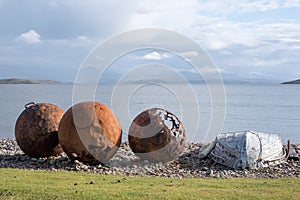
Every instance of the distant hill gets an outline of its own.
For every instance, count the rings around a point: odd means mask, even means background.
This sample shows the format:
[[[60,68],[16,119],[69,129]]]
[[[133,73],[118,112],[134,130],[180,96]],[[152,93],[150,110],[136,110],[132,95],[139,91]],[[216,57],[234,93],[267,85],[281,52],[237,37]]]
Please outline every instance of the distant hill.
[[[280,83],[283,84],[300,84],[300,79],[296,80],[287,82]]]
[[[11,78],[9,79],[0,79],[0,84],[62,84],[63,82],[51,80],[40,80],[24,79],[15,78]]]

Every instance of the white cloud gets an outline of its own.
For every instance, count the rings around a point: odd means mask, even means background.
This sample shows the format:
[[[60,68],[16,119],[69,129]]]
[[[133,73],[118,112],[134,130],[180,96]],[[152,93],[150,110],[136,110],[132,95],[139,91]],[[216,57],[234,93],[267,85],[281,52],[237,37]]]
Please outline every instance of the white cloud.
[[[194,57],[198,56],[199,55],[198,52],[194,51],[188,51],[186,52],[182,52],[180,55],[187,58]]]
[[[284,1],[284,7],[300,7],[300,1],[298,0],[288,0]]]
[[[284,32],[289,39],[291,33],[288,26],[299,27],[298,23],[291,21],[280,23],[284,18],[278,19],[274,19],[271,13],[270,19],[256,19],[244,22],[237,17],[244,13],[252,13],[255,17],[255,13],[278,9],[298,5],[297,1],[293,0],[288,2],[284,1],[267,0],[259,1],[249,1],[243,0],[237,1],[204,1],[188,0],[184,1],[176,0],[167,0],[163,1],[159,4],[155,4],[153,1],[145,0],[137,4],[136,12],[134,12],[128,22],[129,29],[133,28],[148,27],[161,27],[177,31],[197,40],[202,45],[209,50],[225,50],[234,45],[240,45],[250,47],[261,45],[274,39],[275,41]],[[237,20],[231,19],[232,14]],[[299,35],[299,31],[292,31]],[[276,23],[281,24],[276,28]],[[279,22],[273,22],[277,20]]]
[[[78,36],[77,39],[80,40],[88,40],[86,36]]]
[[[283,8],[298,7],[300,7],[300,3],[299,0],[260,0],[256,1],[242,1],[240,8],[240,11],[246,12],[246,11],[250,12],[254,11],[258,11],[262,12],[272,10]]]
[[[160,60],[164,58],[170,58],[171,56],[170,54],[166,53],[161,53],[154,51],[152,52],[147,54],[143,56],[144,59],[149,60]]]
[[[230,51],[222,50],[224,51],[220,51],[219,54],[220,55],[224,56],[228,56],[232,55],[232,52]]]
[[[228,46],[226,42],[218,40],[213,40],[208,43],[206,43],[206,46],[211,50],[220,50],[226,48]]]
[[[300,1],[291,0],[287,1],[264,0],[260,1],[248,1],[244,0],[222,1],[187,0],[183,2],[179,0],[168,0],[162,1],[159,5],[150,0],[140,1],[137,5],[137,11],[133,13],[128,22],[128,27],[134,29],[138,28],[151,27],[164,28],[176,31],[189,37],[205,48],[215,63],[219,66],[242,76],[248,74],[252,71],[259,71],[262,67],[273,72],[282,67],[286,67],[287,72],[291,68],[296,68],[291,62],[295,63],[300,62],[300,56],[299,52],[300,44],[300,21],[296,18],[297,14],[293,17],[292,13],[289,15],[282,14],[289,12],[289,7],[293,13],[295,8],[300,6]],[[187,60],[192,59],[193,53],[189,52],[183,52],[183,56],[186,56]],[[208,73],[216,73],[211,68],[203,69]],[[223,69],[219,69],[218,72],[223,72]],[[159,55],[155,56],[160,59]]]
[[[277,66],[285,63],[286,61],[287,63],[287,60],[282,58],[278,58],[269,60],[263,59],[255,59],[255,60],[252,64],[252,65],[257,66],[274,66],[278,65]]]
[[[15,40],[30,44],[41,43],[41,37],[37,30],[42,34],[42,44],[47,55],[65,47],[70,47],[70,54],[83,54],[91,50],[99,42],[122,32],[139,28],[164,28],[178,32],[189,37],[204,47],[217,65],[235,73],[245,74],[265,68],[271,71],[283,67],[287,73],[294,69],[300,72],[298,65],[300,61],[300,21],[298,16],[300,5],[300,0],[226,0],[222,1],[194,0],[165,0],[158,3],[151,0],[135,0],[128,2],[118,0],[108,1],[97,1],[89,0],[85,1],[75,0],[51,0],[35,2],[34,8],[44,10],[43,14],[32,12],[31,3],[22,3],[18,1],[6,1],[0,0],[0,13],[11,13],[6,19],[2,19],[3,29],[1,33],[0,46],[16,45],[7,43],[17,36],[15,35],[22,34]],[[169,58],[172,54],[154,50],[143,56],[139,55],[137,59],[161,60],[165,58]],[[189,60],[196,56],[196,52],[189,51],[181,54]],[[31,46],[24,45],[21,50],[19,45],[16,49],[30,56],[27,50]],[[23,33],[23,26],[36,28]],[[0,50],[0,54],[5,55],[10,52]],[[16,4],[25,9],[17,11]],[[140,38],[144,39],[145,35],[136,37],[137,43]],[[22,16],[27,16],[26,23],[22,21]],[[58,26],[67,28],[61,30]],[[53,17],[53,13],[60,17]],[[16,24],[12,28],[11,24]],[[21,64],[25,63],[20,60]]]
[[[277,1],[271,0],[259,0],[261,1],[257,1],[246,3],[245,2],[245,7],[244,7],[247,11],[247,9],[252,10],[266,11],[269,10],[277,9],[281,6],[280,5]]]
[[[162,56],[157,52],[152,52],[143,56],[144,59],[151,60],[151,59],[154,60],[161,60],[162,58]]]
[[[201,6],[200,10],[205,12],[205,11],[211,15],[218,16],[222,16],[222,17],[238,13],[251,12],[257,12],[257,11],[261,12],[283,8],[295,7],[299,7],[300,5],[300,4],[299,0],[256,0],[252,1],[246,0],[225,0],[223,1],[206,1],[198,2]]]
[[[225,70],[221,68],[213,66],[205,66],[200,68],[200,72],[204,74],[218,74],[224,72],[225,72]]]
[[[30,31],[22,33],[17,39],[17,41],[26,42],[24,43],[33,44],[39,43],[41,42],[40,38],[41,36],[34,30],[30,30]]]
[[[86,36],[85,36],[81,35],[83,36],[79,36],[76,38],[79,42],[84,43],[90,43],[91,42],[89,38]]]
[[[250,72],[250,75],[255,76],[263,76],[263,74],[259,72]]]

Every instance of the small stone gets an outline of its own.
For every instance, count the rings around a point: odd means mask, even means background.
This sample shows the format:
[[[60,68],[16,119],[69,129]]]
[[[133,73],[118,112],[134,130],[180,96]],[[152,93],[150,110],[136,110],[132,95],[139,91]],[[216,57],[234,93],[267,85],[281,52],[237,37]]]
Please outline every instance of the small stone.
[[[207,171],[208,169],[208,167],[204,167],[203,166],[202,171]]]
[[[83,165],[82,168],[83,170],[87,171],[89,169],[87,165]]]
[[[208,176],[213,176],[214,175],[214,171],[212,170],[208,170],[207,173]]]
[[[76,160],[73,162],[76,164],[80,164],[81,166],[82,163],[80,161]]]
[[[148,161],[143,161],[135,156],[129,156],[128,152],[131,151],[127,142],[122,144],[119,150],[113,158],[105,165],[101,164],[95,165],[85,165],[81,162],[76,160],[75,161],[71,160],[63,153],[61,157],[40,158],[36,160],[31,158],[20,151],[16,143],[12,140],[0,139],[0,168],[19,168],[33,170],[50,170],[55,171],[59,170],[74,171],[81,171],[98,174],[114,174],[130,176],[170,177],[175,178],[199,177],[230,178],[236,177],[267,178],[300,177],[300,161],[289,161],[276,166],[253,170],[242,170],[238,169],[234,170],[216,163],[210,160],[209,156],[200,160],[197,156],[197,149],[199,148],[200,144],[195,143],[186,145],[183,154],[177,159],[170,163],[164,164],[160,163],[156,164]],[[194,164],[191,166],[180,167],[181,164],[185,164],[190,163]],[[90,185],[90,182],[85,183]],[[123,178],[119,180],[122,182]]]
[[[54,159],[50,159],[50,163],[49,161],[50,165],[55,165],[56,160]]]
[[[40,158],[39,157],[38,162],[40,164],[42,164],[46,161],[44,159]]]

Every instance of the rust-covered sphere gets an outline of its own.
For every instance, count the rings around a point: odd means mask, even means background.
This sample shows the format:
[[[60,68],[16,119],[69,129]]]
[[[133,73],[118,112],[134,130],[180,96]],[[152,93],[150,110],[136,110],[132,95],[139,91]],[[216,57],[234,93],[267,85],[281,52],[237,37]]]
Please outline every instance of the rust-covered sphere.
[[[16,122],[15,129],[15,136],[18,144],[24,153],[32,157],[43,157],[56,156],[64,152],[59,144],[58,135],[58,129],[59,123],[65,111],[55,105],[48,103],[34,103],[32,102],[25,105],[25,110],[21,113]]]
[[[83,162],[91,164],[106,163],[117,151],[121,144],[122,130],[117,118],[111,109],[102,103],[86,101],[86,102],[79,103],[71,107],[64,115],[59,126],[59,140],[62,147],[67,154],[72,159],[76,159]]]
[[[128,138],[130,147],[135,154],[144,160],[148,160],[154,162],[168,162],[176,159],[183,150],[186,142],[186,139],[184,127],[182,123],[177,116],[166,110],[159,108],[151,108],[139,114],[133,121],[129,129]]]

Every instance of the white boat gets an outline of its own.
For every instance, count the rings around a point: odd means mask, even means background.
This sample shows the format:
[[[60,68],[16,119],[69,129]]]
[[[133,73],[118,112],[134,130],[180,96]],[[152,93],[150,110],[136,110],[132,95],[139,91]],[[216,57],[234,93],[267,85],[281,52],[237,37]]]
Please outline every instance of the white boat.
[[[216,162],[234,169],[243,169],[247,168],[252,169],[256,169],[279,164],[285,161],[286,154],[283,148],[282,142],[279,134],[275,134],[265,133],[250,131],[243,131],[245,132],[225,133],[219,134],[215,141],[215,147],[210,153],[211,158]]]

